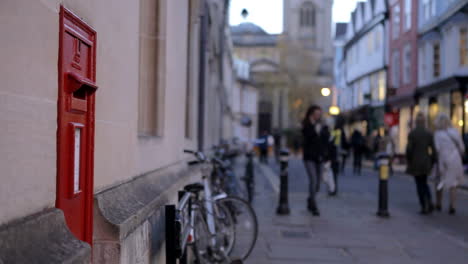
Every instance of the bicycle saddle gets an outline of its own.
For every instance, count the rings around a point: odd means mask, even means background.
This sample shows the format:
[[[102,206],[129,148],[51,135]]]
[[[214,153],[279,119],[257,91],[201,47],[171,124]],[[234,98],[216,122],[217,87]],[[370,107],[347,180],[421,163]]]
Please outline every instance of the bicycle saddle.
[[[204,190],[204,188],[203,184],[199,183],[192,183],[194,184],[189,184],[185,186],[184,185],[184,190],[188,192],[197,193],[203,190]]]

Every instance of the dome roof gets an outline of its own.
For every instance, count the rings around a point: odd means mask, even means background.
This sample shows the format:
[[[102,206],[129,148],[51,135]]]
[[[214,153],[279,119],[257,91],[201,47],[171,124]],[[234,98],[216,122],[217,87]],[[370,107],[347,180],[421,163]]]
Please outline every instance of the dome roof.
[[[268,35],[262,28],[255,24],[250,22],[245,22],[233,27],[232,25],[231,30],[232,34],[235,35],[242,35],[246,34],[257,35]]]

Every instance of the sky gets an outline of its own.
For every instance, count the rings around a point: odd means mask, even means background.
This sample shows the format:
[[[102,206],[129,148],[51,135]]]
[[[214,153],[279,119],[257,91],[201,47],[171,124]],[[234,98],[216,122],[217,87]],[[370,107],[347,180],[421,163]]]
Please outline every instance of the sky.
[[[245,21],[252,22],[258,25],[271,34],[282,33],[283,15],[283,0],[231,0],[230,19],[230,25],[236,25]],[[350,14],[354,9],[358,0],[334,0],[333,13],[333,22],[349,22]],[[242,8],[246,8],[249,12],[248,20],[244,20],[241,15]]]

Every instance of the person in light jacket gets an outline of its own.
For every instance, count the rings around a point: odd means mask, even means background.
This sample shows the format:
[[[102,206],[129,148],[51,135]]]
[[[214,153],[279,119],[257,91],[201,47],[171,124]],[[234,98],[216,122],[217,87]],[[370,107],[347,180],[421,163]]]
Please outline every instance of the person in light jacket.
[[[434,138],[431,132],[428,131],[425,126],[425,118],[423,114],[419,113],[416,118],[416,127],[410,133],[408,137],[408,142],[406,150],[407,168],[406,172],[414,177],[418,196],[421,208],[420,214],[428,214],[432,212],[434,208],[432,201],[431,191],[427,182],[428,177],[432,169],[433,164],[436,159],[436,152],[434,144]]]
[[[462,159],[465,149],[460,133],[456,129],[452,127],[450,119],[445,113],[440,113],[435,120],[435,125],[436,131],[434,136],[435,146],[437,153],[437,169],[439,178],[436,184],[436,210],[440,211],[442,208],[442,194],[443,189],[448,189],[450,192],[449,209],[449,214],[456,214],[455,206],[456,190],[459,185],[463,183],[464,177],[464,172]]]

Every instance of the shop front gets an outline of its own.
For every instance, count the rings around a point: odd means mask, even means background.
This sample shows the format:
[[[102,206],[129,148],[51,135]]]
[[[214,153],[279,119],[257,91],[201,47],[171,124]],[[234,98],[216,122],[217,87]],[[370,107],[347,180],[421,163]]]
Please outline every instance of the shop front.
[[[465,125],[468,120],[468,104],[467,91],[468,77],[450,77],[427,86],[419,88],[417,93],[420,98],[419,103],[419,108],[426,116],[428,120],[428,127],[432,130],[434,130],[434,121],[439,113],[445,113],[451,118],[452,124],[463,135],[468,133],[468,126]]]

